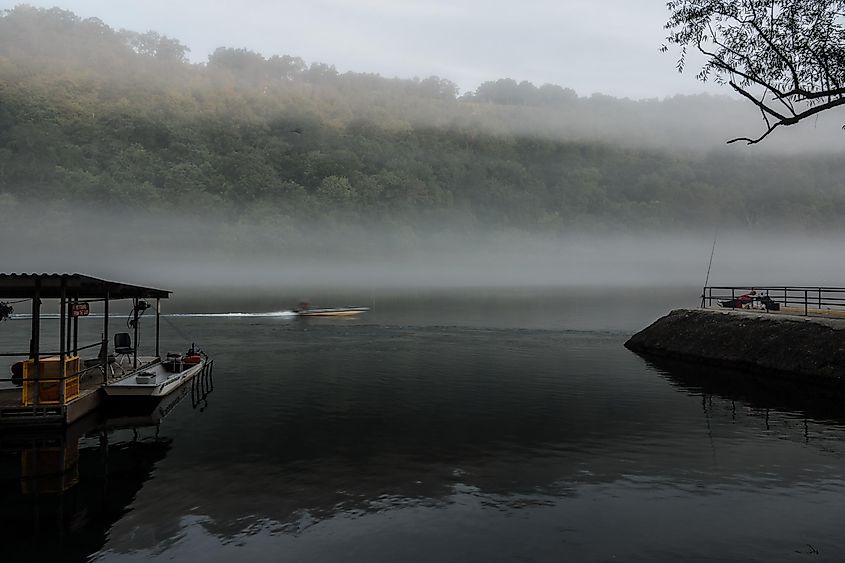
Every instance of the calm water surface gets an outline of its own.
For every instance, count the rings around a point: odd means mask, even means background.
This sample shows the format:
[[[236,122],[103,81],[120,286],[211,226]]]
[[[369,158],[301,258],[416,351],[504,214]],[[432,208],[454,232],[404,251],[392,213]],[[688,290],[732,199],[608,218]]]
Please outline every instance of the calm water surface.
[[[278,316],[175,316],[163,327],[165,341],[180,343],[179,332],[193,336],[215,359],[214,385],[146,417],[111,413],[56,435],[2,435],[0,456],[0,553],[3,561],[562,561],[732,561],[839,561],[845,559],[845,412],[841,400],[683,364],[652,364],[621,347],[629,334],[685,299],[679,293],[653,292],[633,297],[547,290],[461,299],[444,295],[387,299],[360,320],[304,320]],[[28,321],[14,320],[0,325],[0,346],[25,342]],[[98,336],[98,319],[84,320],[83,334]]]

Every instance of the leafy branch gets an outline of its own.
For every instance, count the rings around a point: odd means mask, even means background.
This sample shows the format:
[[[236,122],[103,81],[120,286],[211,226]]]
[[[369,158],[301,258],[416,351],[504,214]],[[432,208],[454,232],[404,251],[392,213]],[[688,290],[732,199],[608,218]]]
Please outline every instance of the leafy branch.
[[[676,66],[681,72],[685,69],[690,46],[706,57],[706,61],[696,77],[704,82],[710,79],[729,86],[740,95],[753,103],[760,112],[765,125],[765,132],[755,137],[732,138],[728,143],[743,141],[750,145],[761,142],[778,128],[793,125],[822,112],[845,104],[845,0],[672,0],[666,3],[671,16],[665,27],[670,32],[661,50],[668,51],[668,45],[680,46],[680,56]]]

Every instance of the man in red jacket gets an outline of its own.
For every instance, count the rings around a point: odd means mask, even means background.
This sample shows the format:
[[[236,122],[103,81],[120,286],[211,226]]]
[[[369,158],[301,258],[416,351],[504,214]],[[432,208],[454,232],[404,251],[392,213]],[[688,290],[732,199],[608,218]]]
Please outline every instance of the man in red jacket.
[[[752,289],[749,293],[746,293],[736,298],[736,304],[737,308],[749,308],[752,303],[756,297],[756,291]]]

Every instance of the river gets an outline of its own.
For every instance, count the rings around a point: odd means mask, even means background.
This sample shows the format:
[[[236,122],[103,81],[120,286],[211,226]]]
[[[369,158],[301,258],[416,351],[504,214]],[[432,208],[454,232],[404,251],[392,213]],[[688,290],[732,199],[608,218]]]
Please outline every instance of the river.
[[[845,546],[840,524],[845,518],[845,412],[838,398],[718,370],[677,363],[652,363],[623,348],[626,337],[672,307],[696,304],[695,289],[575,290],[566,288],[374,294],[325,298],[319,305],[376,305],[358,319],[296,319],[261,300],[176,303],[162,328],[165,347],[181,345],[180,334],[197,341],[215,360],[213,382],[146,418],[117,412],[56,435],[4,434],[0,440],[1,551],[3,561],[452,561],[731,561],[840,560]],[[29,323],[17,318],[0,325],[0,346],[25,343]],[[84,336],[96,339],[100,325],[94,317],[81,321]]]

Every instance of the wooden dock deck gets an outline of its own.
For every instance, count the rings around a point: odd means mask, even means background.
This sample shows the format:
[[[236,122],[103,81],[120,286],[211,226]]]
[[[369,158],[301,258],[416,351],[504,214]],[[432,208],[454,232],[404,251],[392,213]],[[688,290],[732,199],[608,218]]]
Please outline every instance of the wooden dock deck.
[[[1,320],[13,313],[12,304],[30,302],[30,331],[21,334],[15,350],[2,350],[2,357],[25,358],[21,376],[25,387],[0,389],[0,427],[56,425],[68,425],[96,409],[104,399],[103,385],[116,378],[109,368],[105,374],[102,367],[80,372],[79,351],[99,349],[96,358],[111,358],[111,352],[125,360],[114,365],[121,376],[142,368],[160,355],[160,301],[170,297],[171,291],[156,288],[107,280],[77,273],[14,272],[0,274]],[[101,304],[102,320],[101,340],[90,343],[79,343],[79,318],[90,315],[92,304]],[[149,309],[155,314],[154,357],[139,355],[140,318]],[[110,303],[131,299],[131,309],[127,327],[132,333],[109,330]],[[49,345],[42,341],[42,323],[55,322],[41,314],[45,301],[54,301],[58,307],[58,340]],[[13,378],[0,375],[0,382],[14,382]],[[81,377],[77,386],[76,375]],[[40,401],[46,404],[31,404]]]
[[[0,389],[0,427],[16,427],[22,425],[52,427],[69,425],[97,409],[105,401],[105,395],[102,391],[103,384],[102,371],[95,368],[81,376],[79,396],[63,405],[23,406],[21,400],[22,387]],[[131,360],[123,360],[125,362],[112,364],[115,369],[115,374],[108,377],[109,382],[120,379],[135,371]],[[152,356],[138,356],[138,370],[155,362],[159,358]]]

